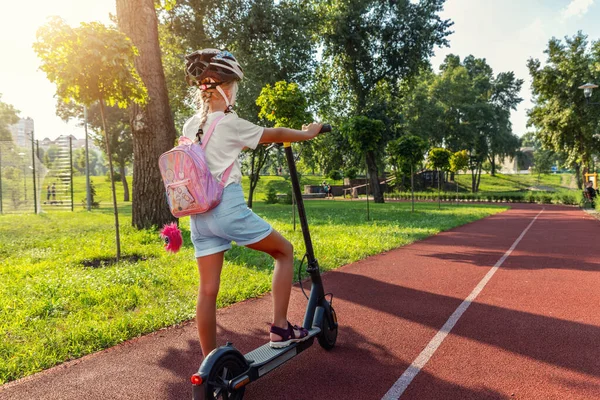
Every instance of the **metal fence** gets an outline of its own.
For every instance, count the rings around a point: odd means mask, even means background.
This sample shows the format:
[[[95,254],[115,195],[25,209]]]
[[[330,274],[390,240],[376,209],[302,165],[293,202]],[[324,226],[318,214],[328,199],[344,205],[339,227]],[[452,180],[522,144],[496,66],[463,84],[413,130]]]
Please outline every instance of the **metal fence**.
[[[42,189],[43,191],[42,210],[47,211],[59,209],[73,210],[73,163],[72,138],[62,136],[54,143],[58,150],[51,161],[48,157],[44,157],[47,164],[48,172]]]
[[[65,137],[58,140],[51,159],[47,155],[43,157],[44,149],[40,149],[38,141],[30,140],[30,146],[22,147],[17,145],[12,141],[0,141],[0,214],[13,213],[36,213],[59,209],[73,211],[73,175],[72,142],[71,137]]]

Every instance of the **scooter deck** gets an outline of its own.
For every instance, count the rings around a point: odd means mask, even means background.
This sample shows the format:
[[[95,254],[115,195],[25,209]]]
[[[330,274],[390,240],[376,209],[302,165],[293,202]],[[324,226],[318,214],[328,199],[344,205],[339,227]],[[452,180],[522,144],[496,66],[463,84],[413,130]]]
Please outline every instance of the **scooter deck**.
[[[302,342],[292,344],[289,346],[282,348],[272,348],[268,343],[248,353],[244,356],[250,365],[250,368],[256,370],[259,377],[267,373],[295,356],[305,349],[313,345],[314,337],[320,333],[320,328],[314,327],[309,330],[309,338]]]

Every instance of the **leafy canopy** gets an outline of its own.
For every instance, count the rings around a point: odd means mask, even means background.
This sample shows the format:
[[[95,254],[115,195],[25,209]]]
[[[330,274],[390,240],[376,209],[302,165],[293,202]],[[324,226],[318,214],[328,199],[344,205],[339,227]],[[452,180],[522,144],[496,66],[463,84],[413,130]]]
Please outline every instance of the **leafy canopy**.
[[[341,133],[347,138],[352,149],[358,153],[363,154],[376,151],[381,150],[383,132],[385,131],[385,125],[382,121],[372,119],[362,116],[357,116],[349,119],[341,126]]]
[[[543,67],[539,59],[529,59],[527,65],[532,78],[533,100],[535,105],[528,113],[529,125],[537,127],[536,135],[544,148],[564,153],[567,159],[567,164],[572,165],[590,162],[593,153],[600,150],[600,142],[594,136],[600,122],[600,108],[586,105],[584,95],[578,87],[587,82],[598,82],[600,78],[600,41],[593,42],[590,47],[586,36],[581,31],[572,37],[566,37],[563,41],[552,37],[545,51],[547,59]]]
[[[456,172],[465,170],[468,168],[469,160],[469,155],[466,149],[453,153],[450,159],[450,166],[449,170],[452,172]]]
[[[60,18],[56,17],[37,31],[37,40],[32,46],[42,62],[40,69],[47,74],[48,79],[56,84],[58,96],[67,102],[72,99],[81,104],[89,105],[101,99],[111,106],[116,104],[124,109],[132,101],[142,105],[146,102],[147,92],[133,65],[133,59],[137,55],[137,51],[128,38],[116,29],[96,22],[82,24],[77,28],[72,28]]]
[[[391,163],[397,166],[404,166],[413,167],[419,164],[423,160],[427,145],[425,141],[418,136],[410,135],[405,135],[389,143],[387,148]]]
[[[450,161],[452,154],[449,150],[442,148],[432,148],[429,152],[428,156],[428,160],[429,164],[433,169],[440,170],[450,170]]]
[[[395,82],[411,76],[428,64],[428,58],[433,55],[433,47],[448,45],[446,37],[450,34],[449,27],[453,24],[448,20],[442,20],[438,14],[443,8],[444,0],[434,0],[415,2],[408,0],[387,1],[373,0],[328,0],[318,2],[319,13],[322,19],[319,24],[323,30],[324,59],[331,65],[331,71],[335,73],[340,83],[347,85],[346,89],[354,95],[350,105],[351,110],[363,113],[370,91],[381,81]]]
[[[297,84],[283,81],[279,81],[272,86],[268,84],[262,89],[260,94],[256,101],[256,105],[260,107],[259,118],[273,122],[275,127],[287,127],[295,129],[300,129],[304,123],[308,122],[311,117],[307,110],[307,102],[306,98],[299,88]]]

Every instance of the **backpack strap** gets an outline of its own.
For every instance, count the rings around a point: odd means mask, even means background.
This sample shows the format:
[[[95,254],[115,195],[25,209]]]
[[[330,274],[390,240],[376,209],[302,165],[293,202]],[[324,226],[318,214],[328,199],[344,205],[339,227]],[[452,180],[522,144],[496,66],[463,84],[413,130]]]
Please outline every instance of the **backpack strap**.
[[[220,120],[226,116],[224,115],[217,117],[211,124],[208,130],[203,136],[200,144],[202,148],[203,149],[204,149],[217,125]]]
[[[211,124],[207,132],[203,135],[202,140],[200,144],[203,150],[204,149],[216,127],[219,121],[225,117],[225,114],[216,118]],[[225,170],[223,174],[220,182],[223,187],[227,181],[229,177],[235,162],[235,161]]]

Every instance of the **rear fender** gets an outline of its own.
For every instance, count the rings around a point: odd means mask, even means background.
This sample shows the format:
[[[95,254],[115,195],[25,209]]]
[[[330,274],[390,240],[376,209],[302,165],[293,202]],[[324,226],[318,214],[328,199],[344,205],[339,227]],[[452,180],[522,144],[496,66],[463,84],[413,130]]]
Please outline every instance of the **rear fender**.
[[[206,392],[205,383],[208,378],[210,372],[217,361],[222,357],[229,354],[233,354],[241,360],[248,366],[248,362],[240,351],[235,348],[229,341],[225,346],[222,346],[212,351],[204,360],[200,366],[197,373],[202,379],[203,384],[197,385],[192,384],[193,394],[193,400],[205,400],[206,396],[205,395]]]

